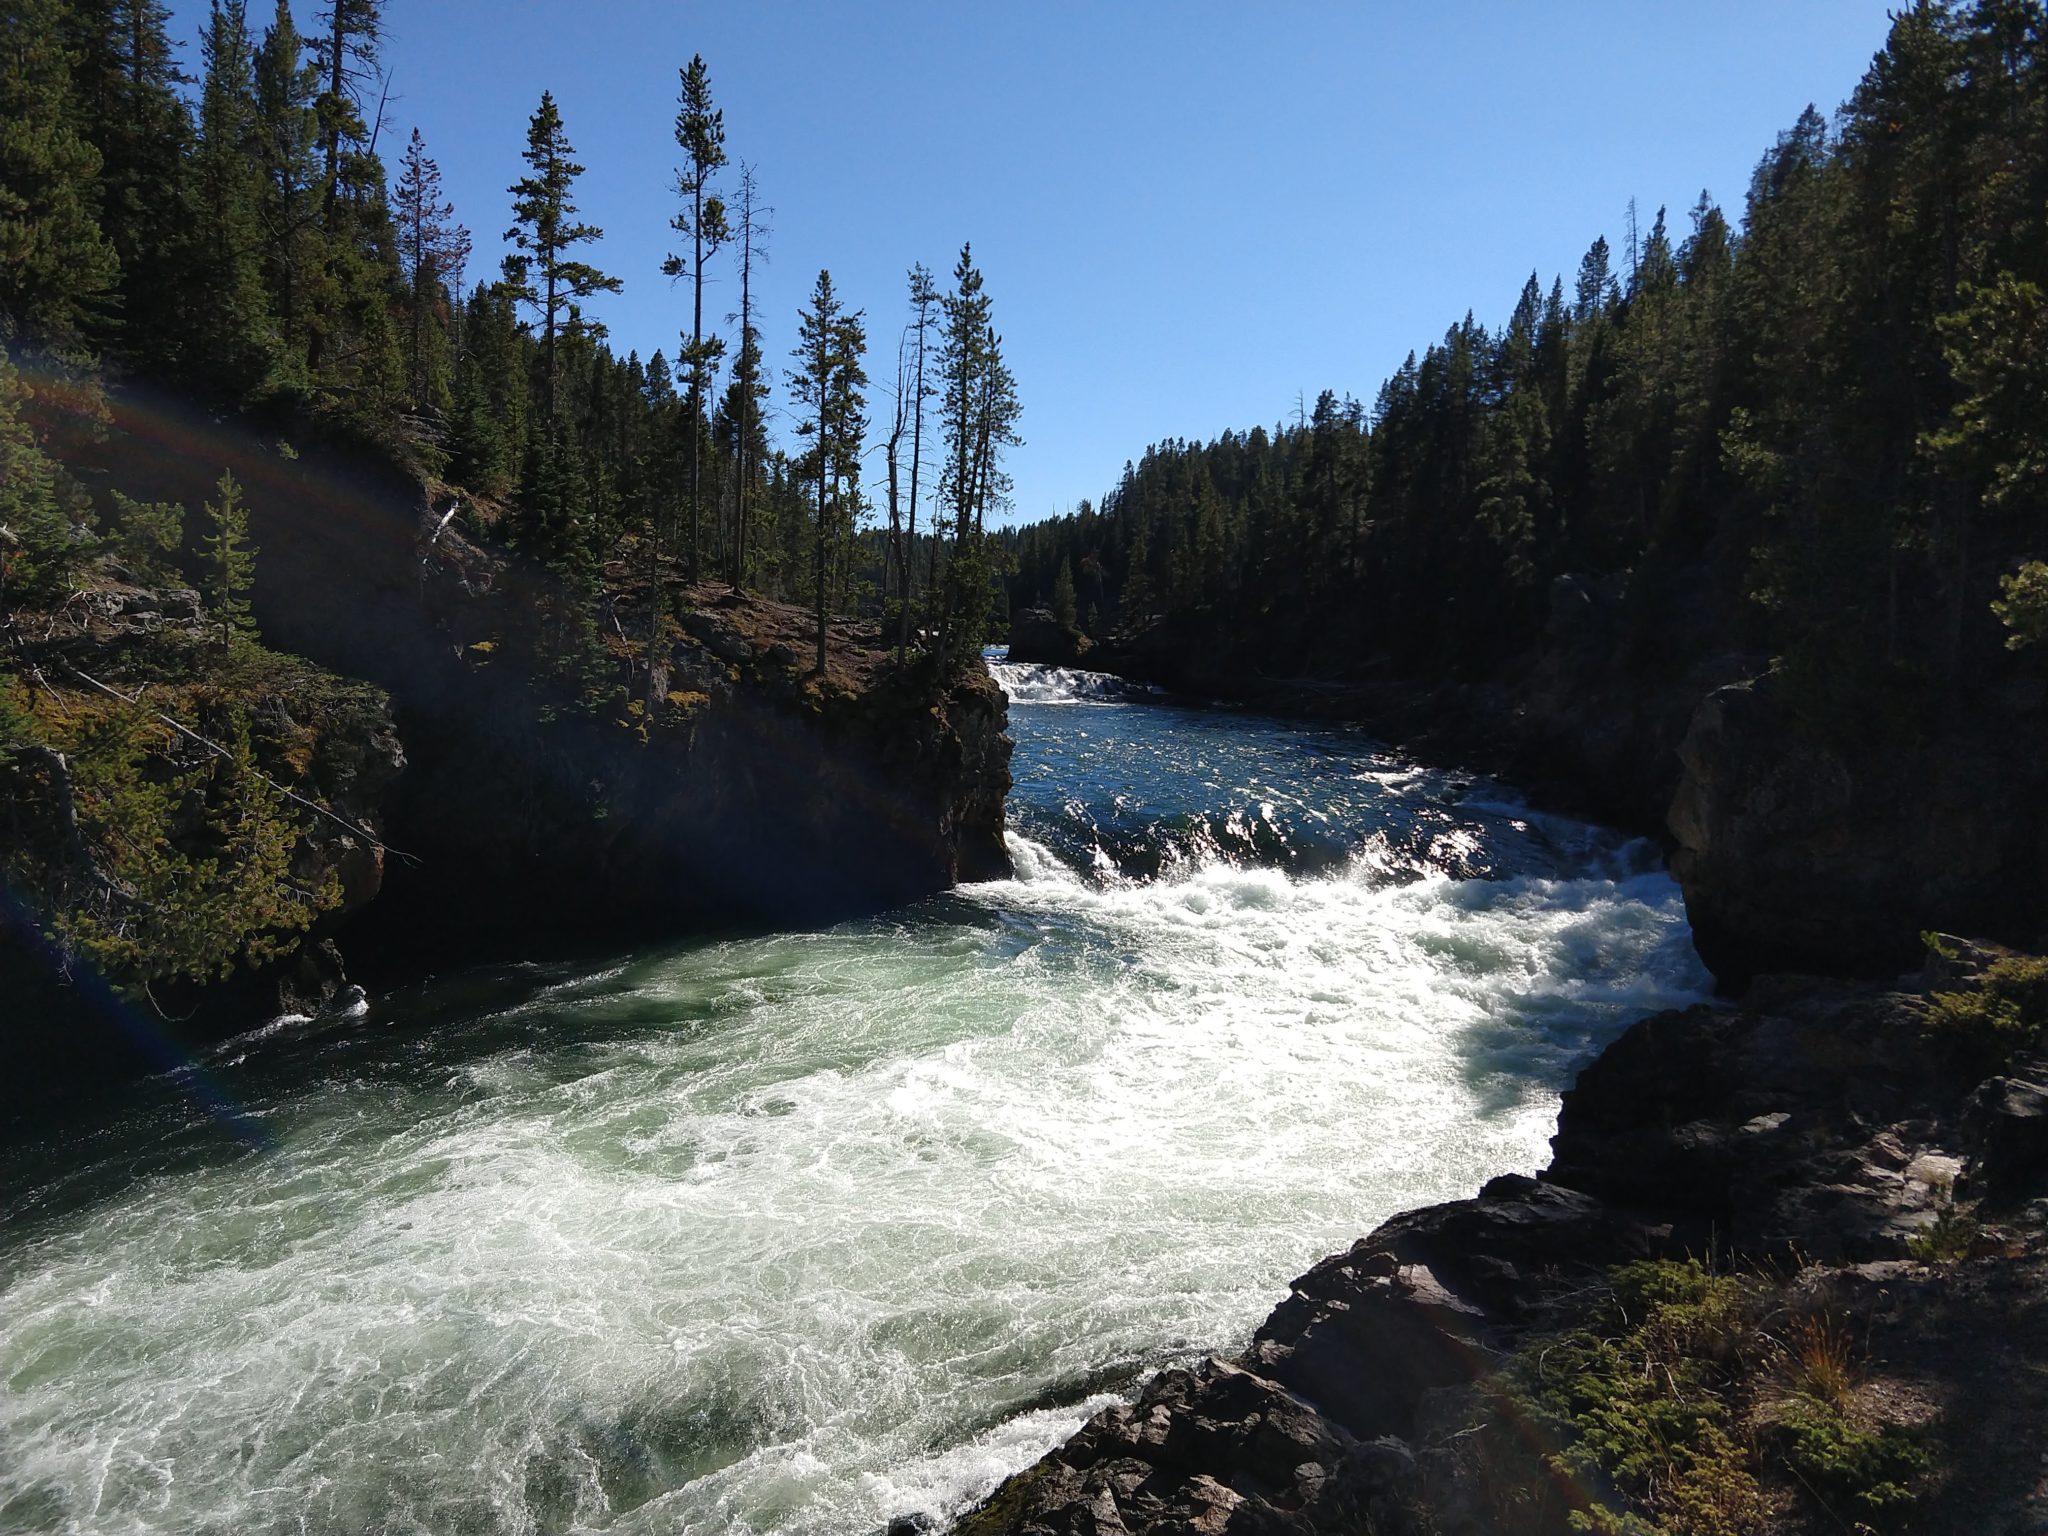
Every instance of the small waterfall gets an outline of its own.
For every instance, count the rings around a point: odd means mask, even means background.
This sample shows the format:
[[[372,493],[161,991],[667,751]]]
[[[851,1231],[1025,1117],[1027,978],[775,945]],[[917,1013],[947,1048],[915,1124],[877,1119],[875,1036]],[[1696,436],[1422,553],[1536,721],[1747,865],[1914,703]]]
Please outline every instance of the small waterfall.
[[[1163,692],[1107,674],[1056,666],[991,660],[988,664],[990,672],[1014,704],[1102,704],[1137,702],[1160,698]]]

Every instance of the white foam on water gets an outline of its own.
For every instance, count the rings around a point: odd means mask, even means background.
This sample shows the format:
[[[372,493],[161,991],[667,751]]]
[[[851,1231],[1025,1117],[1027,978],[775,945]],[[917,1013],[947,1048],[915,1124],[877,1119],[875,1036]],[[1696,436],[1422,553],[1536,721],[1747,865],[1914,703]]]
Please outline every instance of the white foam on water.
[[[1118,1384],[1171,1359],[1238,1348],[1298,1271],[1402,1207],[1469,1194],[1491,1174],[1539,1166],[1570,1069],[1635,1016],[1704,994],[1674,885],[1616,855],[1574,879],[1384,881],[1370,865],[1311,879],[1211,862],[1149,884],[1080,876],[1039,845],[1012,836],[1017,878],[962,889],[950,916],[695,947],[585,974],[540,991],[510,1019],[579,1043],[449,1050],[444,1075],[316,1081],[257,1106],[280,1148],[148,1176],[0,1247],[0,1528],[99,1532],[551,1531],[872,1532],[897,1513],[957,1511],[1070,1432]]]
[[[1014,704],[1120,704],[1160,696],[1161,691],[1107,674],[1048,665],[991,661],[987,663],[991,675]]]

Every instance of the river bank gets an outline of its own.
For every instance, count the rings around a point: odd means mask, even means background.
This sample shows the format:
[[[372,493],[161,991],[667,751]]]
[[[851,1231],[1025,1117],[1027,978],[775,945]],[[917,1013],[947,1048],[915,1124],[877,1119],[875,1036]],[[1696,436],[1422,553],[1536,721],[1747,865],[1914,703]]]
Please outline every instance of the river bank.
[[[1890,984],[1789,977],[1750,978],[1739,1008],[1686,1010],[1645,1019],[1596,1056],[1565,1095],[1546,1169],[1490,1179],[1477,1197],[1399,1215],[1297,1279],[1242,1353],[1163,1372],[957,1523],[963,1536],[1098,1532],[1466,1532],[1652,1529],[1660,1531],[2032,1531],[2043,1516],[2035,1450],[1979,1428],[2042,1421],[2048,1400],[2028,1363],[2048,1348],[2048,1061],[2034,1051],[2048,1013],[2043,963],[2023,954],[1943,938],[1920,972]],[[1261,694],[1266,706],[1318,714],[1333,698]],[[1342,694],[1347,715],[1370,695]]]
[[[1402,1214],[1297,1279],[1242,1354],[1160,1374],[1130,1406],[1115,1405],[954,1528],[964,1536],[1058,1532],[1561,1532],[1571,1529],[1986,1532],[2037,1530],[2044,1515],[2035,1427],[2048,1418],[2048,1390],[2035,1367],[2047,1349],[2048,1060],[1986,1055],[1987,1039],[1955,1021],[2002,986],[1998,955],[1958,950],[1902,989],[1792,980],[1759,983],[1741,1009],[1668,1012],[1637,1024],[1599,1056],[1564,1097],[1550,1165],[1536,1178],[1496,1177],[1473,1198]]]
[[[11,832],[0,963],[19,1008],[0,1050],[26,1100],[165,1067],[278,1012],[309,1014],[455,963],[683,935],[835,922],[1007,872],[1002,809],[1009,782],[1004,700],[977,658],[938,676],[927,660],[899,658],[874,623],[834,622],[825,671],[814,671],[815,620],[802,608],[715,583],[689,584],[676,557],[611,559],[581,592],[512,547],[499,506],[455,494],[420,468],[298,417],[218,414],[131,383],[110,393],[111,423],[64,445],[65,473],[137,525],[151,513],[154,545],[116,519],[82,550],[59,590],[8,593],[0,646],[0,822]],[[224,610],[218,572],[202,556],[199,509],[223,501],[221,465],[232,465],[253,562]],[[262,833],[227,830],[225,801],[263,799]]]

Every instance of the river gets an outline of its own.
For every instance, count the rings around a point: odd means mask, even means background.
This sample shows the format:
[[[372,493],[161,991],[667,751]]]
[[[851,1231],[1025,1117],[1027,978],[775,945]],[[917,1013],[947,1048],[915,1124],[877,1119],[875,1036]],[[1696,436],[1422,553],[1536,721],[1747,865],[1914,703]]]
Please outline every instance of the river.
[[[998,663],[1017,744],[1010,838],[1018,873],[859,924],[453,974],[383,998],[352,1020],[279,1020],[32,1143],[0,1149],[0,1531],[181,1532],[874,1532],[896,1514],[954,1512],[1162,1363],[1240,1347],[1294,1274],[1405,1206],[1468,1195],[1491,1174],[1541,1165],[1560,1090],[1583,1060],[1636,1016],[1705,995],[1676,889],[1648,845],[1525,807],[1497,783],[1417,766],[1358,734],[1169,704],[1099,677]]]

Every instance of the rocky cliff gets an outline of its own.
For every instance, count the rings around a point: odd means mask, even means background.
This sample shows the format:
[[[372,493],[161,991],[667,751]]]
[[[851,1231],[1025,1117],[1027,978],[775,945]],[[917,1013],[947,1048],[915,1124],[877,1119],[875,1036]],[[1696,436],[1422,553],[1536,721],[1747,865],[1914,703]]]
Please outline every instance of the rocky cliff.
[[[217,417],[135,387],[116,392],[113,432],[66,453],[90,481],[142,499],[200,505],[225,463],[245,484],[257,559],[254,611],[267,641],[388,691],[410,767],[386,803],[390,841],[414,857],[393,868],[377,903],[352,928],[350,947],[362,962],[409,965],[540,937],[622,936],[761,922],[813,921],[870,911],[1007,869],[1001,813],[1009,785],[1005,701],[977,661],[947,679],[896,661],[874,632],[835,625],[828,673],[811,676],[811,634],[801,612],[716,588],[685,588],[672,566],[608,568],[595,606],[504,551],[491,507],[460,499],[373,447],[323,439],[299,421]]]
[[[1131,1404],[1108,1409],[956,1526],[961,1536],[1177,1533],[1808,1531],[2015,1532],[2040,1528],[2038,1448],[2031,1435],[1981,1432],[2048,1421],[2048,1207],[2048,1060],[2023,1048],[2040,1024],[2006,1035],[1979,1027],[2042,967],[1959,948],[1909,989],[1794,980],[1759,984],[1739,1012],[1700,1007],[1643,1020],[1588,1068],[1563,1103],[1551,1166],[1538,1178],[1496,1178],[1473,1199],[1401,1215],[1296,1280],[1243,1354],[1162,1371]]]
[[[1785,702],[1786,678],[1767,674],[1711,691],[1696,708],[1676,754],[1683,771],[1668,817],[1676,845],[1672,866],[1684,888],[1696,943],[1716,975],[1737,986],[1755,974],[1794,966],[1851,975],[1883,974],[1906,966],[1926,929],[1949,928],[2037,946],[2048,928],[2048,821],[2038,813],[2048,793],[2048,688],[2019,675],[1957,699],[1943,730],[1848,743],[1806,729]]]
[[[1013,662],[1075,667],[1084,665],[1095,644],[1080,630],[1061,624],[1051,609],[1042,607],[1021,608],[1013,614],[1007,635],[1008,659]]]

